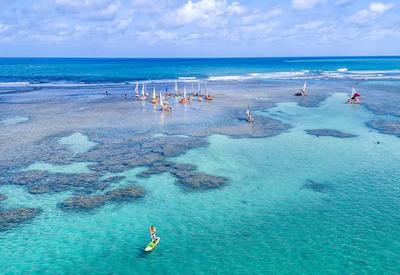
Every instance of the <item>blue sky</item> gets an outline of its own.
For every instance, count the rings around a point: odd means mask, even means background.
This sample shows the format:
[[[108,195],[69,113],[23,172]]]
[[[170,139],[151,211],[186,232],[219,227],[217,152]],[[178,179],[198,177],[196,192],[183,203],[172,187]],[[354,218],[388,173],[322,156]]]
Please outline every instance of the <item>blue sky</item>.
[[[79,56],[102,57],[201,57],[224,56],[310,56],[333,55],[400,55],[400,4],[398,0],[369,1],[365,0],[262,0],[233,1],[223,0],[38,0],[0,0],[0,56],[61,56],[70,57]]]

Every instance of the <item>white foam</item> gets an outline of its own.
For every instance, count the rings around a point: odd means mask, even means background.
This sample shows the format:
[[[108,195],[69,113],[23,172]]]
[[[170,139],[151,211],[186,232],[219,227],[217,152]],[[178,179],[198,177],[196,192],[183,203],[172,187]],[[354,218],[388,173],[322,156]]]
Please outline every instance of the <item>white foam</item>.
[[[348,72],[348,69],[346,68],[340,68],[336,70],[339,72],[343,72],[341,73]]]
[[[233,75],[229,76],[210,76],[208,79],[208,80],[213,81],[240,81],[249,79],[253,78],[251,76],[241,75]]]
[[[9,87],[24,86],[29,86],[30,84],[30,82],[0,82],[0,86],[5,87]]]
[[[179,80],[196,80],[196,77],[178,77]]]

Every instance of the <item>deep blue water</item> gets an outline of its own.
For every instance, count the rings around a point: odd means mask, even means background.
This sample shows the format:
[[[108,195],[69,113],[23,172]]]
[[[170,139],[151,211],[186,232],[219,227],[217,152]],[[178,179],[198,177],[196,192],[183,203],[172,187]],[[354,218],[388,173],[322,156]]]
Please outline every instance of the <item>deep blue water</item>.
[[[88,83],[125,82],[137,80],[154,80],[175,79],[187,77],[192,77],[204,79],[221,80],[251,78],[278,78],[329,77],[373,78],[377,76],[395,78],[400,77],[400,57],[292,57],[288,58],[225,58],[183,59],[142,59],[80,58],[0,58],[0,83],[19,82],[39,83],[56,82],[77,82]]]

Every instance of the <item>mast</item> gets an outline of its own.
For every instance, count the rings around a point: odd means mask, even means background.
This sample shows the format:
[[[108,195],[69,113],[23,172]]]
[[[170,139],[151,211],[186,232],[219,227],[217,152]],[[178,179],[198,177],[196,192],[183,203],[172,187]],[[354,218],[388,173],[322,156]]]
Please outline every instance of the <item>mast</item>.
[[[163,100],[162,94],[160,91],[160,103],[161,107],[163,107],[163,103],[164,105]]]

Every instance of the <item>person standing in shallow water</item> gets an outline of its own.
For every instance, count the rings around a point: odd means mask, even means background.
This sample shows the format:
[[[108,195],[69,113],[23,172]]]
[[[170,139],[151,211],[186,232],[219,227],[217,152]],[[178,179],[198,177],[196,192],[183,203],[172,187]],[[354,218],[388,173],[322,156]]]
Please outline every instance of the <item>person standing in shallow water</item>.
[[[156,229],[154,225],[151,225],[150,228],[151,240],[154,242],[156,242],[157,239],[156,234]]]

